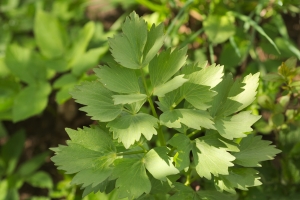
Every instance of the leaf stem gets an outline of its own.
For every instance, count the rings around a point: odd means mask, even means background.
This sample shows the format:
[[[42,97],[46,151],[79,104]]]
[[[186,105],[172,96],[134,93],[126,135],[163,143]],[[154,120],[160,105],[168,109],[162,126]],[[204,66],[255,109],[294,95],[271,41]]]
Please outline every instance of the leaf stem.
[[[135,151],[125,152],[121,152],[117,153],[117,156],[132,155],[136,154],[147,153],[147,151],[143,150],[139,150],[141,151]]]
[[[156,117],[158,120],[158,116],[153,103],[151,96],[151,94],[149,93],[146,81],[144,73],[142,68],[140,69],[143,82],[145,90],[146,90],[147,98],[153,114],[155,118]],[[159,141],[160,141],[161,146],[165,146],[166,144],[165,140],[161,127],[160,123],[158,123],[158,129],[157,127]]]
[[[180,104],[182,100],[184,100],[185,97],[183,95],[179,100],[172,105],[170,109],[173,109],[177,107],[178,105],[179,104]]]
[[[192,137],[200,132],[200,130],[196,130],[187,135],[190,139]]]
[[[209,44],[209,52],[211,63],[212,65],[214,62],[214,54],[213,45],[211,44]]]

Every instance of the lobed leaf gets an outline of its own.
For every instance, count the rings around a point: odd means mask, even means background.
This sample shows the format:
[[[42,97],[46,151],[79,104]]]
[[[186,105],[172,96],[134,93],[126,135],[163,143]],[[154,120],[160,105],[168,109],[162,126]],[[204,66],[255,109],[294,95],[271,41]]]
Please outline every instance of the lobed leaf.
[[[115,164],[114,175],[118,178],[116,182],[115,187],[118,188],[119,192],[123,194],[123,198],[127,197],[130,199],[135,199],[142,195],[144,193],[148,194],[150,192],[151,188],[151,183],[146,173],[145,167],[145,163],[140,159],[118,159],[113,163]]]
[[[139,93],[140,91],[139,85],[138,83],[138,79],[135,73],[135,71],[127,68],[125,68],[117,64],[113,63],[109,63],[109,66],[101,66],[101,67],[94,70],[96,74],[99,78],[103,85],[110,90],[115,92],[124,93]]]
[[[242,190],[248,190],[248,187],[258,186],[262,184],[259,179],[261,178],[258,175],[258,171],[255,170],[251,168],[233,168],[229,170],[229,175],[221,175],[217,178],[216,178],[215,182],[219,190],[224,191],[224,190],[231,193],[235,194],[236,193],[235,188]]]
[[[188,109],[175,109],[173,110],[167,111],[163,113],[160,117],[160,120],[161,124],[166,126],[170,128],[179,128],[181,127],[181,123],[184,124],[189,127],[192,128],[200,130],[202,126],[203,127],[209,129],[215,129],[213,121],[210,119],[212,119],[209,114],[205,111]]]
[[[101,83],[97,82],[84,82],[80,85],[76,87],[70,92],[73,97],[76,101],[77,102],[85,105],[87,105],[79,109],[86,112],[88,116],[90,116],[95,120],[99,120],[105,122],[111,121],[112,120],[116,118],[122,111],[122,105],[114,105],[112,98],[113,93],[105,88]]]
[[[200,177],[204,177],[210,180],[211,178],[211,173],[215,176],[221,175],[225,175],[229,174],[228,169],[229,167],[233,166],[233,165],[232,161],[236,158],[229,153],[225,150],[225,149],[214,146],[208,143],[207,143],[205,139],[197,138],[192,148],[193,155],[194,157],[194,161],[196,166],[196,170]]]
[[[157,127],[157,124],[158,120],[154,117],[150,115],[142,113],[139,113],[134,115],[126,114],[125,114],[108,123],[107,126],[110,127],[110,131],[112,131],[114,135],[114,139],[118,139],[119,142],[122,142],[125,147],[125,148],[129,148],[134,142],[139,140],[141,136],[142,133],[148,141],[149,140],[153,137],[152,136],[157,134],[155,127]]]
[[[242,138],[247,136],[245,132],[251,132],[253,129],[251,127],[254,123],[260,119],[260,116],[258,116],[252,115],[250,111],[244,111],[230,117],[221,118],[217,118],[215,121],[215,126],[218,131],[220,135],[230,140],[234,138]]]
[[[149,64],[149,71],[151,83],[154,89],[159,86],[163,84],[169,80],[183,65],[186,59],[186,57],[187,47],[185,47],[181,49],[176,49],[172,52],[170,48],[165,51],[161,52],[158,56],[154,57]]]
[[[232,153],[236,158],[237,159],[233,162],[235,163],[242,166],[247,167],[258,167],[262,166],[258,163],[266,160],[272,160],[276,154],[280,153],[281,151],[277,149],[276,149],[274,145],[268,145],[272,142],[268,141],[261,140],[261,136],[257,136],[249,135],[247,137],[242,139],[240,143],[240,152],[236,152]]]
[[[69,174],[77,173],[74,177],[72,181],[73,184],[82,184],[82,187],[86,187],[89,186],[94,187],[107,179],[111,175],[113,170],[112,165],[113,162],[116,157],[116,149],[114,144],[109,135],[99,128],[86,128],[82,129],[74,130],[70,129],[66,129],[67,132],[71,140],[67,141],[67,146],[62,145],[56,148],[51,149],[55,151],[55,155],[51,159],[58,167],[58,169],[65,170]]]
[[[147,25],[145,21],[141,18],[133,11],[126,19],[122,27],[122,33],[114,36],[114,37],[109,39],[109,43],[111,52],[116,61],[123,66],[127,68],[135,69],[139,69],[147,65],[157,53],[163,44],[164,37],[163,32],[163,28],[164,28],[162,24],[158,26],[153,25],[149,31],[147,31]]]

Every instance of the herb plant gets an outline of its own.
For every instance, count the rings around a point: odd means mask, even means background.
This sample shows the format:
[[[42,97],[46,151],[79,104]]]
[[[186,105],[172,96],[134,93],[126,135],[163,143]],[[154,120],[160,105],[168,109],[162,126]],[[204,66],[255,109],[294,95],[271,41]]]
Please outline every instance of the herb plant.
[[[259,78],[259,73],[249,75],[242,79],[234,80],[231,74],[224,75],[223,66],[213,64],[207,68],[207,62],[199,63],[186,63],[186,57],[187,48],[170,48],[160,51],[165,39],[163,25],[152,25],[149,31],[145,21],[133,12],[126,19],[122,27],[122,33],[109,39],[110,50],[115,61],[109,63],[94,70],[98,79],[97,81],[85,82],[73,89],[71,94],[76,101],[84,105],[81,109],[99,123],[90,127],[84,127],[76,130],[66,129],[70,139],[67,144],[52,149],[56,155],[51,159],[59,169],[64,170],[69,174],[76,174],[71,183],[82,186],[84,196],[92,192],[114,193],[118,198],[137,199],[235,199],[236,189],[245,190],[249,187],[260,185],[260,177],[254,167],[261,167],[260,162],[272,159],[280,151],[259,136],[250,135],[251,127],[260,117],[243,110],[251,104],[255,99]]]

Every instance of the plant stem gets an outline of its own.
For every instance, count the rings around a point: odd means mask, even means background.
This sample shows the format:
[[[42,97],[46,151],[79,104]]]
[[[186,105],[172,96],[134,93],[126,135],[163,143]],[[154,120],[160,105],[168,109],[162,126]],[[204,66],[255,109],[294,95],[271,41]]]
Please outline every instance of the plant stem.
[[[214,54],[213,45],[211,44],[209,44],[209,52],[211,63],[212,65],[214,62]]]
[[[158,120],[158,116],[153,103],[151,96],[151,94],[149,93],[146,81],[144,73],[142,68],[140,69],[143,82],[145,90],[146,90],[147,98],[153,114],[155,118],[156,117]],[[157,127],[159,141],[160,141],[161,146],[165,146],[166,144],[165,140],[161,127],[160,123],[158,123],[158,129]]]
[[[121,152],[117,153],[117,156],[131,155],[136,154],[147,153],[147,151],[141,150],[139,151],[135,151],[125,152]]]
[[[190,139],[192,137],[200,132],[200,130],[196,130],[187,135]]]
[[[183,100],[184,100],[185,97],[183,96],[176,102],[174,102],[176,103],[172,105],[170,109],[172,109],[176,108],[179,103]]]

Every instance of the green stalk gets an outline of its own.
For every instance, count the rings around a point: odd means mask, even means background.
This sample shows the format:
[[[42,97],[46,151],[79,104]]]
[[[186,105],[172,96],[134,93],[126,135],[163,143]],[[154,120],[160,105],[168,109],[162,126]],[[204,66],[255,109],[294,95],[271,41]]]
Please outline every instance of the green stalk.
[[[188,135],[186,135],[190,138],[199,133],[200,131],[201,130],[196,130],[192,132]]]
[[[213,45],[211,44],[209,44],[209,52],[211,63],[212,65],[214,62],[214,54]]]
[[[151,96],[151,94],[149,93],[146,81],[144,73],[141,67],[140,71],[141,69],[141,74],[145,90],[146,90],[147,98],[148,101],[151,108],[152,112],[155,118],[156,117],[158,120],[158,116],[153,103]],[[160,141],[161,146],[165,146],[166,144],[165,140],[161,127],[160,123],[158,123],[158,129],[157,127],[159,141]]]

